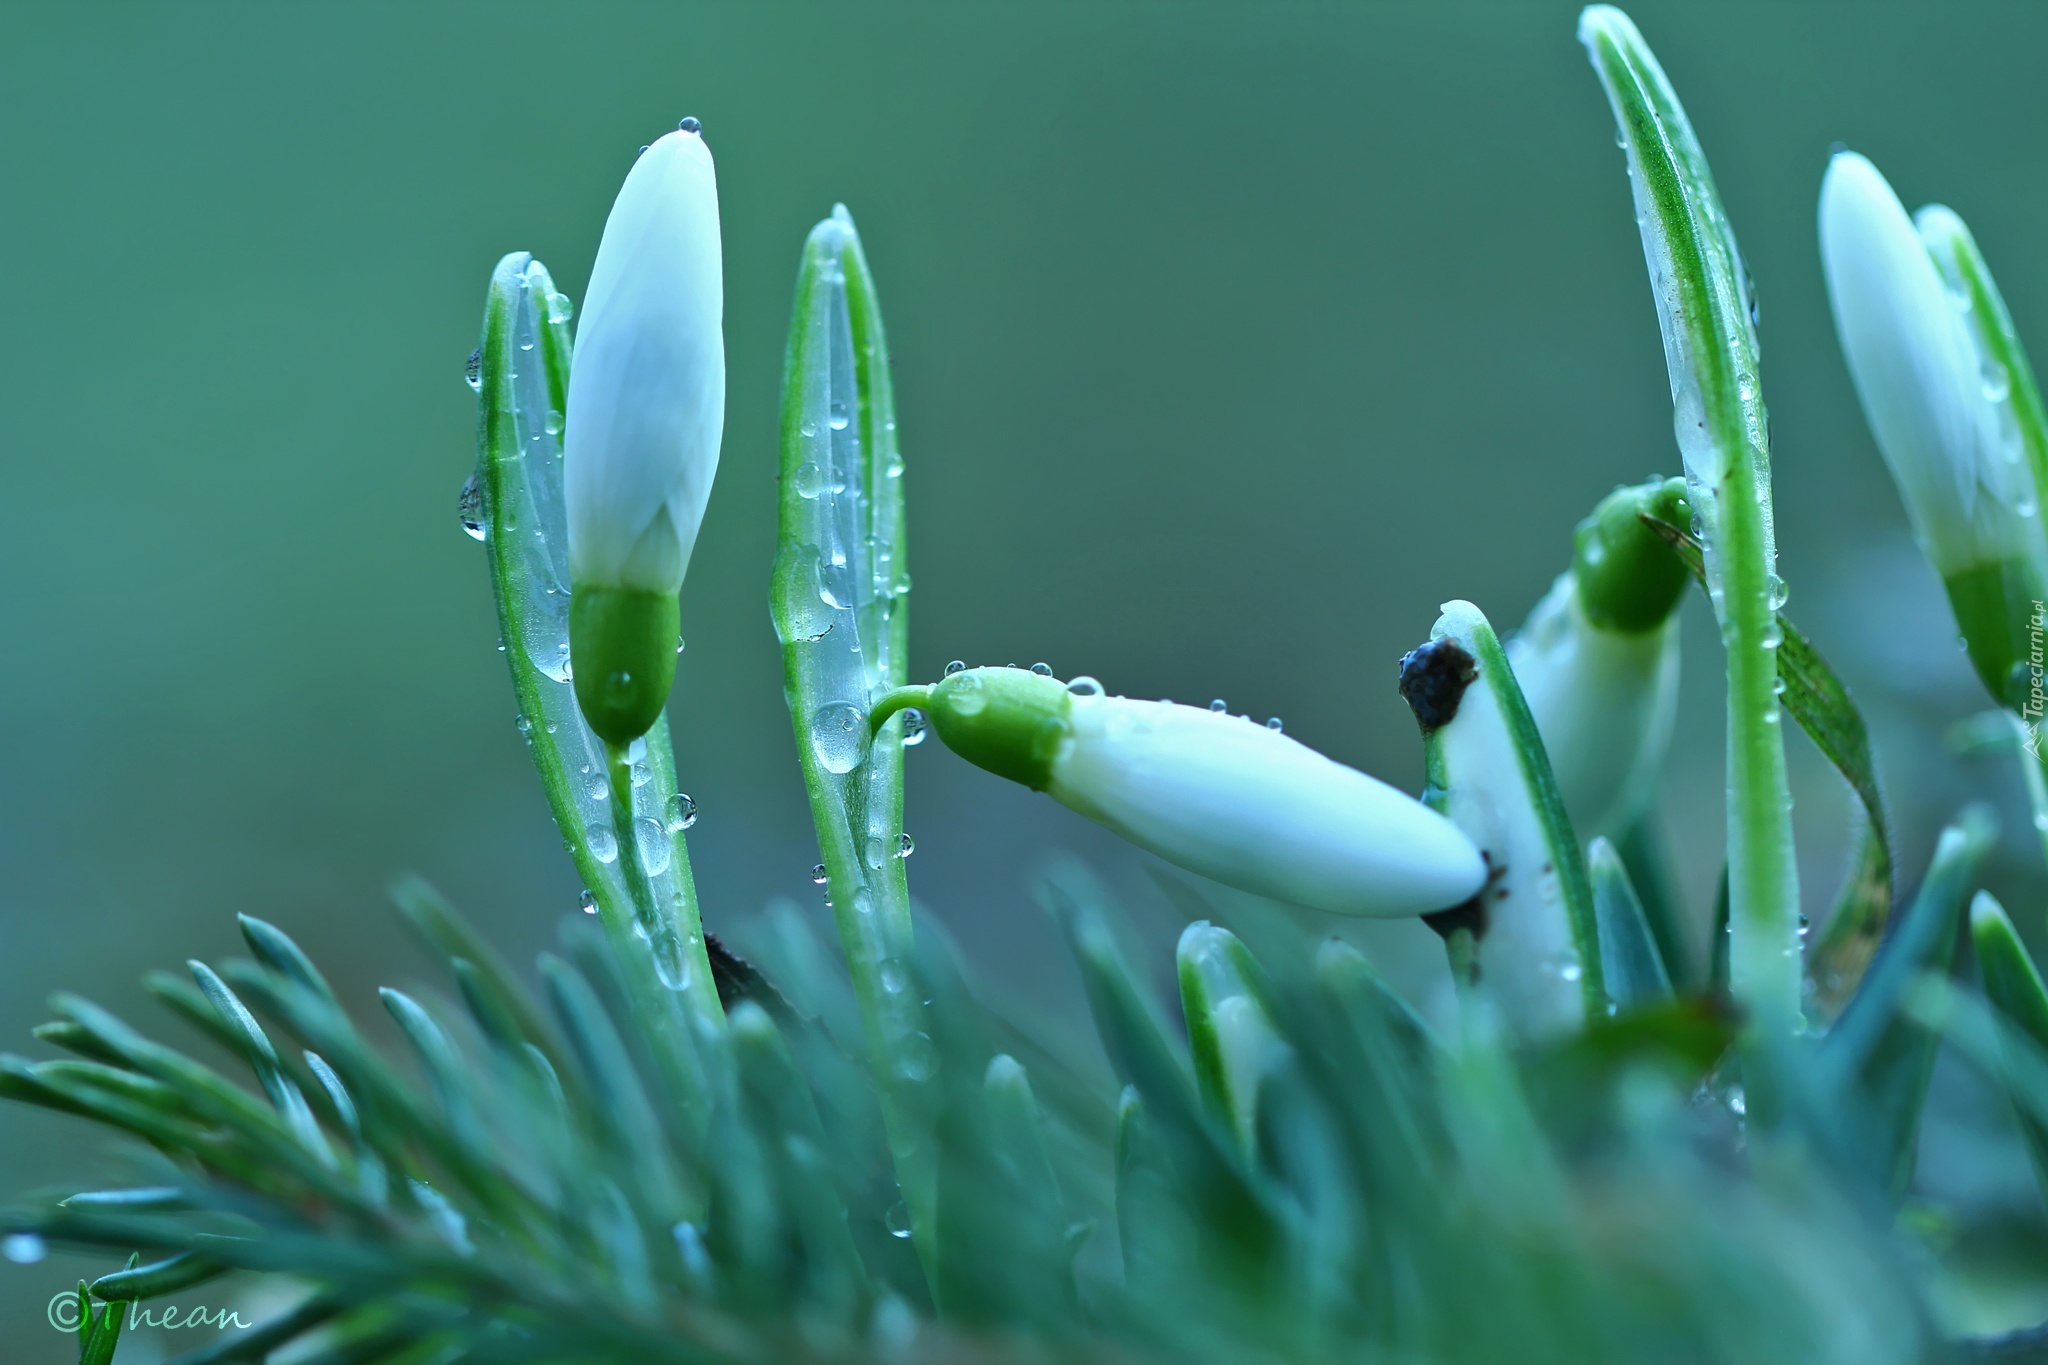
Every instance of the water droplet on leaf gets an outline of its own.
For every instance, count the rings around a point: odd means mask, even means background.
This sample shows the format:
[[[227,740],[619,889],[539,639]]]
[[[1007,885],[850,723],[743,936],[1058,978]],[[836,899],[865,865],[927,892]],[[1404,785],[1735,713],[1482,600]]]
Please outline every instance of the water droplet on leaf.
[[[474,540],[482,541],[486,538],[484,492],[479,470],[471,473],[463,485],[458,496],[458,520],[464,532]]]
[[[693,798],[685,793],[678,793],[670,796],[666,804],[666,814],[670,831],[675,832],[690,829],[697,821],[697,806]]]

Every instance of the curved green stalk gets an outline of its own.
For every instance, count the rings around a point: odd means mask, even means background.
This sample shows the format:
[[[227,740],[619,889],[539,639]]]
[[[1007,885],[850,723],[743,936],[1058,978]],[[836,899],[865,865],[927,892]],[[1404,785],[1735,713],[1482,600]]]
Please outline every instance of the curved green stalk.
[[[1674,425],[1707,555],[1708,582],[1726,647],[1728,707],[1728,806],[1732,989],[1756,1027],[1768,1034],[1788,1034],[1801,1028],[1798,886],[1779,705],[1776,612],[1783,590],[1776,578],[1766,416],[1761,397],[1753,306],[1747,275],[1698,141],[1655,56],[1624,13],[1596,5],[1582,15],[1580,34],[1610,100],[1628,157],[1637,213],[1662,331],[1674,404]]]
[[[556,292],[544,266],[523,252],[502,259],[491,279],[474,375],[480,394],[479,467],[463,503],[464,524],[484,540],[489,556],[503,645],[519,707],[519,721],[560,831],[615,953],[646,1003],[648,1027],[667,1030],[684,1018],[722,1027],[723,1017],[704,944],[681,821],[670,816],[679,801],[666,719],[659,720],[633,758],[647,768],[647,781],[613,783],[606,746],[585,725],[573,695],[569,663],[567,542],[562,489],[561,432],[571,354],[568,299]],[[638,909],[623,863],[644,845],[655,855],[646,865],[647,909]],[[691,1045],[680,1041],[667,1052],[685,1074]],[[612,813],[614,790],[622,803],[620,821]],[[651,838],[628,837],[645,826]]]
[[[828,888],[878,1083],[899,1179],[920,1253],[932,1265],[935,1187],[930,1128],[933,1055],[911,969],[912,923],[902,858],[902,722],[884,699],[906,683],[908,577],[904,559],[902,477],[886,345],[874,286],[850,215],[839,205],[805,241],[786,356],[781,419],[780,526],[771,608],[784,655],[785,686]]]

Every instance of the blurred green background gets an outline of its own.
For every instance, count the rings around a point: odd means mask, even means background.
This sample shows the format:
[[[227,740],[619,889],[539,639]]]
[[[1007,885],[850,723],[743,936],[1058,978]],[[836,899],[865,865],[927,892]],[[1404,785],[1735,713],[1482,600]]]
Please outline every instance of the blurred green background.
[[[20,1049],[50,990],[72,986],[153,1021],[134,980],[147,968],[236,952],[235,911],[280,922],[370,1011],[370,985],[421,971],[381,891],[398,871],[425,873],[528,961],[578,894],[518,737],[480,550],[455,527],[454,496],[473,460],[474,397],[459,379],[494,260],[529,248],[579,297],[611,197],[641,144],[695,113],[719,157],[727,254],[730,408],[722,469],[684,599],[686,653],[673,715],[707,919],[730,930],[776,895],[815,904],[814,857],[765,605],[774,521],[773,423],[792,272],[805,229],[842,199],[859,219],[887,308],[910,472],[914,673],[935,676],[946,661],[1049,663],[1137,696],[1220,697],[1412,790],[1421,762],[1394,668],[1454,595],[1512,627],[1566,562],[1570,526],[1613,483],[1676,470],[1661,353],[1610,116],[1573,37],[1577,4],[833,3],[0,4],[0,258],[7,266],[0,572],[11,584],[0,700],[0,1038]],[[2030,4],[1783,3],[1633,6],[1695,118],[1760,290],[1784,571],[1801,617],[1874,715],[1912,881],[1939,821],[1970,790],[2013,806],[2008,765],[1950,757],[1942,728],[1982,705],[1856,409],[1825,309],[1811,224],[1821,168],[1837,140],[1872,155],[1911,205],[1939,197],[1970,219],[2036,352],[2048,347],[2046,10]],[[1145,864],[1087,824],[926,746],[909,763],[913,885],[1005,995],[1075,1004],[1030,885],[1048,854],[1076,850],[1146,901]],[[1708,896],[1720,832],[1717,642],[1694,603],[1682,732],[1665,813],[1693,897]],[[1948,1080],[1956,1133],[1930,1135],[1922,1188],[1995,1211],[2026,1195],[2025,1174],[1966,1077]],[[0,1178],[14,1191],[99,1162],[100,1137],[12,1109],[0,1113]],[[79,1264],[0,1265],[0,1355],[10,1362],[68,1358],[42,1307]],[[1810,908],[1825,906],[1850,817],[1839,789],[1802,745],[1796,753]],[[2014,817],[1995,880],[2038,925],[2040,855]],[[1367,936],[1421,996],[1437,950],[1427,930],[1403,924]],[[199,1343],[144,1331],[134,1360]]]

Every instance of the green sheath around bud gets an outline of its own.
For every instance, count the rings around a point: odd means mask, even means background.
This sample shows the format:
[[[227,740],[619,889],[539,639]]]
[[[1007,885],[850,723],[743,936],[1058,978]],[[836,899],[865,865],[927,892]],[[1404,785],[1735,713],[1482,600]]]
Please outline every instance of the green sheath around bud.
[[[1007,668],[979,668],[950,674],[931,689],[928,715],[942,742],[955,753],[978,766],[1040,792],[1048,787],[1059,747],[1068,732],[1067,720],[1072,700],[1066,685],[1037,673]]]
[[[2041,593],[2048,592],[2027,560],[2019,557],[1974,565],[1944,574],[1943,581],[1970,660],[1981,681],[1994,698],[2032,720],[2040,719],[2043,707],[2033,690],[2041,686]]]
[[[1575,530],[1573,567],[1579,587],[1579,601],[1590,623],[1603,630],[1637,635],[1661,627],[1678,604],[1687,583],[1687,571],[1669,544],[1642,522],[1645,513],[1667,523],[1684,524],[1688,515],[1684,479],[1669,478],[1614,489]]]
[[[674,595],[627,588],[581,587],[574,592],[570,613],[570,634],[576,696],[580,710],[593,731],[610,745],[625,745],[645,734],[661,715],[673,682],[680,631],[679,603]]]

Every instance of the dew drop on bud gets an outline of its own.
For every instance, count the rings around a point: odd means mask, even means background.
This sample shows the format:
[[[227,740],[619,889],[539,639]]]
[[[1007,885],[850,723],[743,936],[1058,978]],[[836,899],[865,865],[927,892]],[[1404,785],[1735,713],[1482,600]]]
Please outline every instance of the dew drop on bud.
[[[1090,676],[1083,675],[1072,680],[1067,684],[1070,694],[1078,696],[1099,696],[1103,694],[1103,689],[1099,681]]]
[[[694,133],[701,133],[701,122],[696,116],[685,116],[678,122],[678,129],[683,132]]]
[[[547,316],[550,323],[557,324],[567,323],[574,315],[574,306],[572,300],[565,294],[558,292],[550,292],[547,298]]]
[[[923,743],[928,732],[928,724],[922,712],[914,708],[904,711],[904,723],[901,744],[906,747],[912,747]]]
[[[1283,730],[1283,723],[1280,717],[1272,717],[1267,720],[1266,725],[1268,729],[1278,733]]]
[[[1228,712],[1228,702],[1224,699],[1219,698],[1211,701],[1209,705],[1209,710],[1213,713],[1222,714]]]
[[[480,392],[481,388],[482,355],[481,347],[477,347],[469,354],[465,366],[464,380],[472,390]]]
[[[597,900],[591,890],[586,888],[581,891],[579,899],[579,907],[586,915],[595,915],[598,910]]]
[[[963,660],[953,660],[944,667],[944,676],[950,676],[965,671],[967,666]]]
[[[849,418],[847,408],[844,402],[835,400],[829,405],[828,424],[831,430],[838,431],[845,430],[849,424]]]
[[[609,825],[593,823],[586,830],[586,838],[592,853],[601,863],[610,864],[617,859],[619,851],[616,836]]]
[[[905,859],[911,856],[915,849],[915,842],[912,836],[906,832],[899,833],[896,843],[895,857],[899,859]]]
[[[1037,675],[1047,677],[1052,676],[1053,670],[1049,663],[1040,661],[1033,664],[1030,670]]]
[[[827,883],[828,877],[826,865],[821,862],[813,867],[811,874],[812,881],[816,884],[822,885]]]
[[[911,1236],[912,1228],[907,1207],[903,1201],[899,1200],[889,1209],[885,1219],[885,1226],[892,1237],[899,1239],[907,1239]]]

